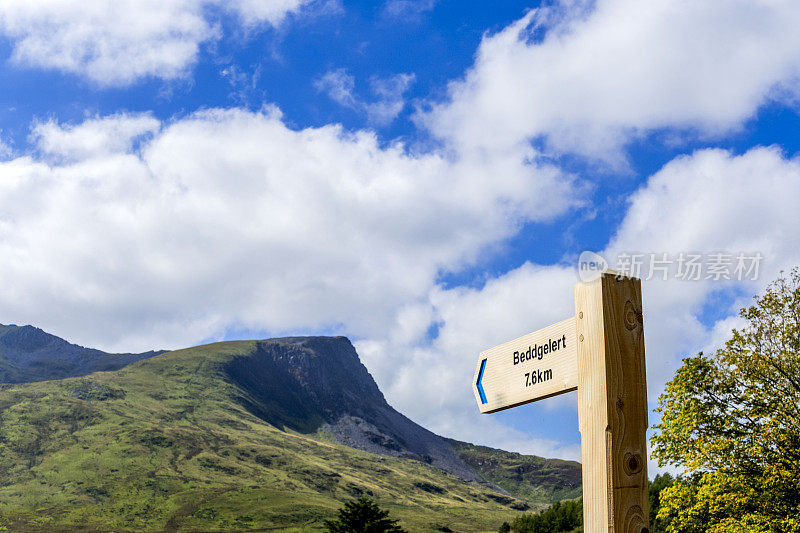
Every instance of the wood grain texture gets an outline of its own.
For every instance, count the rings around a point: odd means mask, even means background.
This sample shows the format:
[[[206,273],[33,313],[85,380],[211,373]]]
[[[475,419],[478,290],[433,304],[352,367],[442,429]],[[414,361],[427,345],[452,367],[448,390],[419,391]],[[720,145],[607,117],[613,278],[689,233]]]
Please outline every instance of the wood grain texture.
[[[557,323],[481,352],[473,378],[473,391],[481,413],[491,413],[574,390],[578,387],[577,345],[575,316]],[[514,351],[522,354],[553,342],[556,350],[538,353],[540,357],[531,357],[514,364]],[[483,360],[486,362],[481,380],[485,395],[485,403],[481,397],[477,382]]]
[[[583,470],[584,528],[585,533],[647,533],[649,528],[646,434],[647,424],[647,402],[641,291],[641,280],[605,273],[601,278],[575,286],[576,330],[578,337],[578,394]]]

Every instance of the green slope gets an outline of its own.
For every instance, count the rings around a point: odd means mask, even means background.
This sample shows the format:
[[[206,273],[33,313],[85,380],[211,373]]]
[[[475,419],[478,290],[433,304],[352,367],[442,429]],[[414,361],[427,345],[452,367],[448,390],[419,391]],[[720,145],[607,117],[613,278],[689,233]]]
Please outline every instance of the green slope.
[[[243,409],[247,394],[222,369],[234,357],[251,357],[256,343],[243,341],[214,344],[172,352],[133,364],[121,370],[49,382],[0,386],[0,522],[13,530],[44,528],[70,531],[151,530],[157,531],[268,530],[310,531],[319,529],[324,518],[332,517],[341,502],[361,494],[371,494],[411,531],[495,531],[500,523],[514,517],[520,502],[474,483],[468,483],[420,462],[375,455],[336,444],[322,434],[309,435],[280,431]]]
[[[484,480],[497,485],[518,498],[535,503],[554,503],[562,500],[580,497],[582,493],[581,466],[579,462],[544,458],[500,450],[488,447],[480,446],[448,439],[462,459],[480,474]]]

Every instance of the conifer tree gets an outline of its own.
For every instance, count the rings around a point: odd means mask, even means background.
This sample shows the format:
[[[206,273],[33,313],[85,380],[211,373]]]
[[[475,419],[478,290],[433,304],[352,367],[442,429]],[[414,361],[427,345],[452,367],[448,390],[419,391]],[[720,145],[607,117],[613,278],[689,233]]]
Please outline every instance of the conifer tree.
[[[338,512],[337,520],[325,520],[325,526],[330,533],[404,533],[403,529],[398,525],[399,521],[388,518],[389,512],[381,509],[371,498],[362,497],[356,500],[346,503]]]

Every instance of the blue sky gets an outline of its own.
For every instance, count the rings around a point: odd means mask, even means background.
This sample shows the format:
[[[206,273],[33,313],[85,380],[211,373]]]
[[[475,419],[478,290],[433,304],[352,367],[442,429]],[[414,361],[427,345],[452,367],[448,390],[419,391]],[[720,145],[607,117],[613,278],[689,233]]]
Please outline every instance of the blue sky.
[[[544,3],[429,0],[362,2],[331,0],[109,2],[63,0],[47,7],[16,0],[0,5],[0,272],[3,282],[0,323],[31,323],[80,344],[121,351],[177,347],[213,340],[299,334],[348,334],[392,405],[426,426],[451,437],[549,456],[579,458],[575,394],[488,416],[478,414],[469,384],[479,351],[571,315],[576,258],[584,250],[600,251],[612,264],[622,251],[648,254],[763,254],[758,279],[693,281],[644,279],[649,391],[652,405],[683,356],[718,345],[737,322],[736,309],[799,258],[800,103],[800,8],[790,1],[735,1],[717,5],[609,0]]]

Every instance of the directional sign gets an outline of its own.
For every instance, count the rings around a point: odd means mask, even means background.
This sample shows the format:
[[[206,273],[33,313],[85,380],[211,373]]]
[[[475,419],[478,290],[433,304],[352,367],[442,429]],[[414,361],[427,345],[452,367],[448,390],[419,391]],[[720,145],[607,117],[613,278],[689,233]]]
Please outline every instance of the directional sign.
[[[577,389],[578,424],[581,435],[583,510],[583,528],[586,533],[646,533],[649,529],[646,431],[648,427],[641,280],[606,270],[576,285],[574,293],[575,316],[481,353],[472,382],[474,392],[481,413],[491,413]]]
[[[578,375],[576,321],[573,317],[487,350],[480,354],[473,382],[473,389],[481,412],[490,413],[578,389]]]

